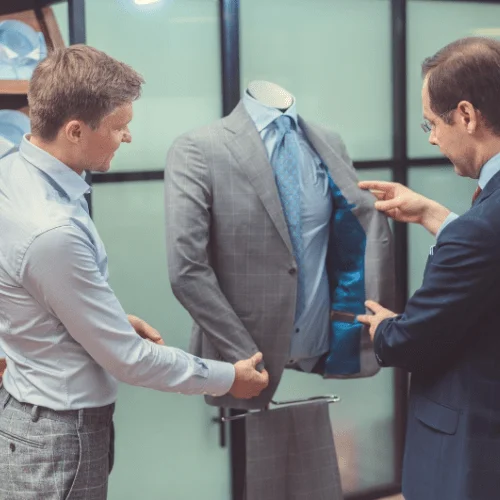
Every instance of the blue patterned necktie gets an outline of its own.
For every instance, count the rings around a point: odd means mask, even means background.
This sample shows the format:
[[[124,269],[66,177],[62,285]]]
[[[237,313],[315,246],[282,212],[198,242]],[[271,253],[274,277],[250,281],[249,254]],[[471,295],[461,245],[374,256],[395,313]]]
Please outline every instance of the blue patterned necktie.
[[[303,246],[301,212],[301,197],[299,177],[299,167],[300,147],[298,142],[297,133],[292,127],[293,123],[291,117],[283,115],[275,120],[277,131],[277,142],[270,161],[272,165],[284,215],[286,220],[298,270],[297,301],[295,319],[299,317],[304,309],[305,301],[303,271],[303,258],[304,250]]]

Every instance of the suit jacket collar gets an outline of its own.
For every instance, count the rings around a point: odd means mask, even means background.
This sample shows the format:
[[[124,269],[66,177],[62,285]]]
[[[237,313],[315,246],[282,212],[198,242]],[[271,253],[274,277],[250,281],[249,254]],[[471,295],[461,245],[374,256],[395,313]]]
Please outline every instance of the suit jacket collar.
[[[473,205],[477,205],[486,199],[497,190],[500,189],[500,172],[497,172],[489,181],[479,195]]]

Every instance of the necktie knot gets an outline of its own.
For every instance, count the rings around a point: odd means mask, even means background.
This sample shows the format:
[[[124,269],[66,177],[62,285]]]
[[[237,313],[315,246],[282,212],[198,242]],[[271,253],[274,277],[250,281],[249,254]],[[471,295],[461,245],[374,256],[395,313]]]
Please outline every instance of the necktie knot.
[[[291,117],[286,115],[281,115],[283,116],[278,117],[275,121],[278,131],[280,134],[284,134],[291,131],[293,125],[293,121]]]

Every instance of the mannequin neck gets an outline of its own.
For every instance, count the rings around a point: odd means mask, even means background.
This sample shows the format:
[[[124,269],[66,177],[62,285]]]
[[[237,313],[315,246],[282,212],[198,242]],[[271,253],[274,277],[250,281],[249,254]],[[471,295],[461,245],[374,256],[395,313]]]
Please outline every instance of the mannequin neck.
[[[280,110],[284,112],[294,103],[294,97],[286,90],[276,84],[265,81],[251,81],[247,88],[248,93],[255,99],[263,104]]]

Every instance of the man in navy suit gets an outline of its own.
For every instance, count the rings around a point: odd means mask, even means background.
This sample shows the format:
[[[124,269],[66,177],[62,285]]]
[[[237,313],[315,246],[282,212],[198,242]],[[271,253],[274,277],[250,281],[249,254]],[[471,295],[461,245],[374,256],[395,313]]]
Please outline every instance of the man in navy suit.
[[[403,368],[411,372],[410,402],[403,476],[403,494],[407,500],[492,500],[500,498],[500,166],[500,42],[482,38],[466,38],[452,43],[424,61],[422,98],[425,122],[422,127],[430,134],[429,141],[451,160],[458,175],[479,180],[470,210],[460,217],[438,204],[396,183],[364,182],[359,186],[373,191],[377,197],[376,207],[397,221],[419,223],[437,237],[426,267],[422,286],[409,300],[402,315],[398,315],[369,300],[366,305],[375,314],[359,316],[359,320],[369,325],[379,365]]]

